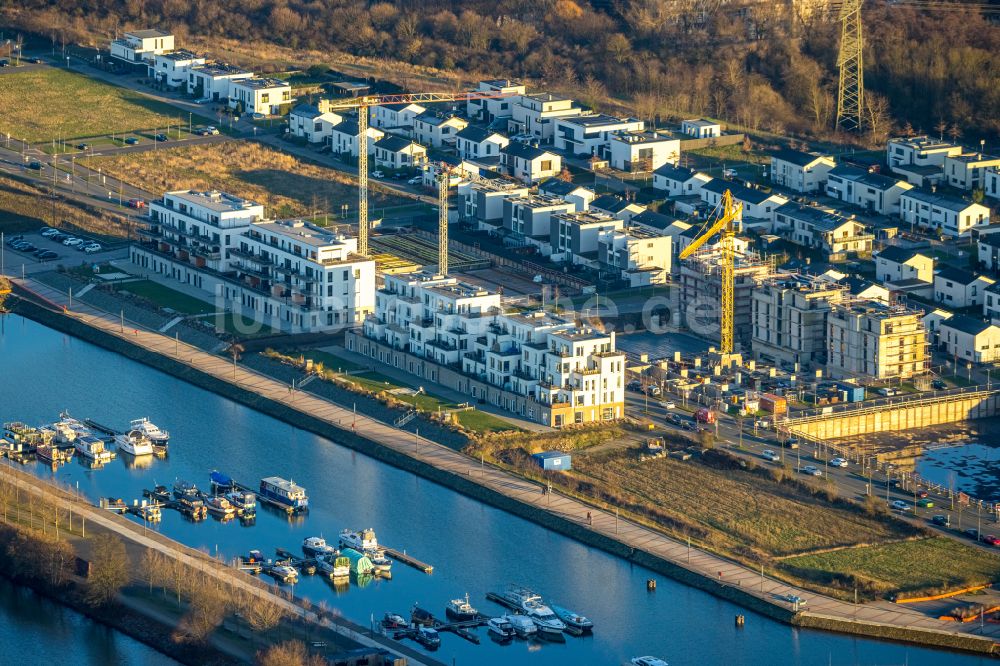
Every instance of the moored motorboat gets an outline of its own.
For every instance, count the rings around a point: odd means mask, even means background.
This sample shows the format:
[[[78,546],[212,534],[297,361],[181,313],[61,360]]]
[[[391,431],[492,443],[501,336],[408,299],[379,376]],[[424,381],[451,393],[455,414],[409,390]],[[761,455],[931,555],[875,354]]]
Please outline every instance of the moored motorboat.
[[[183,498],[188,499],[194,499],[200,497],[200,492],[194,483],[183,480],[178,480],[174,482],[173,491],[174,496],[179,499]]]
[[[233,490],[225,494],[226,499],[235,506],[238,512],[242,515],[252,515],[256,510],[256,495],[251,492],[237,490]]]
[[[234,480],[229,476],[214,470],[210,474],[210,480],[213,491],[219,493],[225,493],[235,490],[237,486]]]
[[[439,633],[436,629],[428,626],[419,626],[415,634],[415,640],[421,644],[424,647],[430,650],[435,650],[440,647],[441,641]]]
[[[504,616],[490,618],[487,623],[488,632],[501,641],[505,641],[513,639],[516,633],[513,625],[506,616]]]
[[[428,611],[420,607],[416,603],[411,609],[411,622],[416,625],[424,625],[431,626],[435,623],[435,619],[430,611]]]
[[[140,432],[155,445],[166,446],[170,438],[169,433],[150,422],[148,418],[144,417],[139,419],[135,419],[130,422],[130,430],[136,430]]]
[[[209,512],[216,516],[226,518],[230,518],[234,516],[236,512],[236,508],[224,497],[220,496],[214,496],[206,499],[206,507]]]
[[[466,621],[476,619],[479,615],[477,609],[472,606],[469,602],[469,596],[467,593],[464,598],[451,599],[446,607],[446,615],[458,621]]]
[[[307,556],[316,557],[339,554],[337,549],[327,544],[323,537],[306,537],[302,543],[302,550]]]
[[[383,550],[379,549],[375,549],[377,550],[365,551],[365,553],[369,558],[374,566],[377,573],[381,575],[386,576],[391,573],[393,561],[386,556]]]
[[[510,586],[502,595],[511,604],[515,606],[530,618],[536,625],[540,634],[552,640],[564,640],[562,633],[567,626],[553,613],[551,609],[542,602],[542,598],[537,594],[526,588],[517,586]]]
[[[128,505],[120,498],[109,497],[100,499],[100,507],[116,513],[123,513],[128,510]]]
[[[110,461],[112,458],[111,452],[106,449],[103,441],[89,434],[85,434],[77,437],[73,442],[74,449],[83,457],[95,463],[102,464]]]
[[[642,656],[632,658],[629,663],[632,666],[669,666],[668,663],[664,660],[654,656]]]
[[[168,502],[171,496],[169,488],[164,485],[157,485],[151,490],[147,489],[143,490],[143,495],[157,502],[162,503]]]
[[[316,565],[319,571],[331,579],[339,579],[349,577],[351,562],[349,558],[330,554],[326,555],[321,555],[316,557]]]
[[[371,528],[356,531],[348,529],[342,530],[339,536],[341,544],[363,552],[376,551],[379,549],[378,542],[374,530]]]
[[[115,435],[114,442],[122,452],[135,456],[153,455],[153,446],[150,440],[138,430],[131,430],[128,432]]]
[[[393,613],[386,612],[381,622],[382,626],[387,629],[403,629],[408,628],[409,624],[401,615]]]
[[[578,634],[576,635],[593,632],[593,622],[588,618],[584,616],[557,605],[552,605],[551,609],[556,616],[565,624],[567,633]]]
[[[289,565],[278,564],[267,567],[264,571],[276,579],[284,583],[292,584],[298,582],[298,573],[296,569]]]
[[[529,638],[535,636],[538,631],[537,627],[531,619],[525,615],[516,614],[512,615],[508,615],[502,616],[510,623],[518,637],[525,638]]]
[[[261,480],[258,498],[271,503],[289,513],[303,512],[308,510],[308,499],[305,489],[291,481],[277,477],[267,477]]]

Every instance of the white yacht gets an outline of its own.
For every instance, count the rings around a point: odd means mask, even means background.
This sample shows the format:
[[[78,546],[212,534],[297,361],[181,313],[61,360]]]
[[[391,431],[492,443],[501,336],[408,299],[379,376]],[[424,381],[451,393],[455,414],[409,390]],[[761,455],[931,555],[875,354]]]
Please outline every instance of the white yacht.
[[[499,640],[504,641],[512,639],[516,634],[514,627],[506,616],[490,618],[487,623],[488,632],[492,634]],[[535,629],[532,622],[532,629]]]
[[[114,440],[119,449],[125,453],[136,456],[153,455],[153,445],[149,438],[144,435],[141,431],[133,429],[126,433],[122,433],[115,436]]]
[[[332,546],[328,545],[324,538],[320,537],[308,537],[302,541],[302,549],[307,556],[313,557],[317,557],[329,555],[335,555],[339,552]]]
[[[339,556],[335,552],[334,554],[320,555],[316,556],[316,563],[318,570],[332,579],[340,579],[347,578],[350,574],[350,558]]]
[[[341,545],[349,547],[362,552],[379,550],[378,544],[374,530],[370,528],[364,530],[354,531],[347,529],[341,531],[340,536]]]
[[[632,658],[629,663],[632,666],[669,666],[667,662],[655,656],[643,656]]]
[[[478,610],[472,606],[469,601],[469,596],[467,593],[464,598],[459,598],[453,599],[446,605],[446,615],[451,618],[460,621],[475,620],[478,616]]]
[[[557,636],[562,639],[562,632],[566,629],[566,625],[557,617],[551,609],[542,602],[542,597],[526,588],[512,587],[507,590],[505,597],[514,604],[535,623],[540,633],[553,638]]]
[[[528,638],[537,634],[538,629],[534,622],[528,616],[515,614],[516,615],[504,615],[499,619],[505,619],[512,627],[517,636],[524,638]]]
[[[377,549],[375,550],[364,551],[364,553],[372,562],[375,568],[376,572],[383,574],[390,574],[393,561],[387,557],[382,549]]]
[[[170,436],[168,432],[159,428],[145,417],[130,421],[130,430],[137,430],[150,440],[154,445],[166,445],[170,438]]]

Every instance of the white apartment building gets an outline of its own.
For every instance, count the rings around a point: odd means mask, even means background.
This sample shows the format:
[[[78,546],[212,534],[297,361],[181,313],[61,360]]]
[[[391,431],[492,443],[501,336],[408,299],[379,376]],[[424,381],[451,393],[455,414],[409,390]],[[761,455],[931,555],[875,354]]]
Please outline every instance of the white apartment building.
[[[162,54],[174,50],[174,37],[171,33],[155,29],[147,29],[128,32],[125,32],[122,38],[113,40],[110,45],[110,57],[131,64],[147,62],[151,63],[157,54]]]
[[[153,78],[166,87],[173,89],[187,87],[190,71],[194,67],[206,64],[206,58],[186,50],[176,50],[171,52],[156,54],[150,66],[150,73]]]
[[[887,143],[886,154],[886,160],[891,170],[895,171],[897,167],[910,165],[943,169],[946,157],[961,154],[962,150],[960,146],[937,140],[934,140],[927,136],[918,136],[914,137],[906,137],[890,138]]]
[[[523,84],[504,79],[481,81],[477,84],[476,92],[491,93],[507,93],[510,97],[479,99],[471,99],[467,101],[467,117],[486,123],[491,123],[498,118],[511,118],[513,114],[513,108],[520,96],[526,94],[526,89]]]
[[[778,207],[775,211],[775,232],[781,234],[796,244],[819,249],[828,254],[870,254],[873,248],[874,236],[865,232],[865,226],[854,219],[845,217],[831,209],[805,205],[790,202]]]
[[[882,215],[898,215],[900,208],[900,197],[915,186],[906,181],[901,181],[855,167],[846,165],[840,165],[829,171],[826,186],[826,195],[840,199],[845,203],[851,204]]]
[[[777,185],[788,188],[800,193],[822,192],[825,186],[829,172],[836,166],[834,159],[828,156],[793,150],[782,150],[772,154],[769,174],[770,180]]]
[[[956,315],[941,322],[939,326],[939,342],[944,345],[946,353],[952,358],[974,363],[994,363],[1000,360],[1000,327],[977,318],[961,315]]]
[[[332,128],[343,121],[343,116],[329,111],[321,111],[316,105],[298,104],[288,113],[288,121],[289,133],[314,144],[325,143],[331,139]]]
[[[635,173],[646,173],[654,171],[667,164],[676,164],[681,157],[680,140],[669,138],[653,132],[616,132],[609,137],[608,156],[610,166],[615,169]]]
[[[468,126],[469,122],[457,116],[442,115],[432,111],[427,111],[413,118],[413,138],[422,145],[437,148],[454,145],[457,133]]]
[[[500,163],[505,173],[510,176],[528,184],[533,184],[552,177],[558,176],[562,170],[562,163],[559,155],[535,146],[516,142],[512,142],[500,151]]]
[[[574,204],[561,198],[545,195],[530,195],[510,196],[503,200],[503,227],[511,231],[514,238],[521,238],[527,243],[538,247],[541,253],[546,256],[551,253],[551,221],[554,214],[575,212]]]
[[[511,142],[508,138],[500,133],[470,125],[456,133],[456,147],[459,157],[463,159],[473,159],[499,157],[501,150]]]
[[[934,300],[952,309],[966,308],[981,305],[983,301],[986,290],[997,282],[993,278],[957,268],[945,266],[935,273],[933,280],[933,286]]]
[[[827,363],[827,317],[834,304],[843,299],[847,290],[836,283],[820,280],[810,280],[795,276],[786,276],[767,281],[752,292],[751,299],[752,348],[755,359],[794,372],[822,369]]]
[[[375,265],[373,260],[356,256],[357,240],[335,235],[302,221],[263,221],[263,206],[221,193],[180,191],[165,194],[163,201],[151,202],[149,222],[140,232],[140,242],[130,248],[130,259],[136,266],[202,290],[207,301],[276,330],[291,333],[329,331],[357,325],[374,309]]]
[[[918,189],[911,189],[900,196],[900,218],[906,223],[936,230],[950,237],[960,237],[969,235],[974,227],[988,226],[990,219],[990,209],[982,204],[971,203],[956,197]]]
[[[514,132],[529,135],[540,141],[548,143],[552,141],[557,119],[578,116],[583,114],[583,109],[577,106],[573,99],[546,93],[534,95],[523,95],[513,102],[511,119],[508,124]]]
[[[408,136],[413,136],[414,118],[426,112],[427,108],[419,104],[413,103],[401,103],[397,104],[378,105],[370,107],[370,125],[386,131],[391,131]]]
[[[598,264],[602,270],[627,283],[628,287],[639,287],[667,283],[671,272],[672,258],[672,238],[668,235],[654,232],[643,226],[631,226],[625,229],[612,229],[598,232]]]
[[[187,94],[203,99],[218,101],[226,101],[230,99],[232,85],[236,82],[253,78],[253,72],[234,66],[222,63],[208,63],[191,67],[188,72]]]
[[[615,335],[576,326],[574,322],[543,311],[503,314],[501,296],[451,278],[418,273],[386,277],[385,287],[376,294],[376,312],[364,323],[363,337],[348,332],[346,347],[467,394],[473,401],[490,402],[530,420],[554,427],[622,418],[624,414],[624,354],[615,350]]]
[[[670,164],[666,164],[657,169],[653,176],[653,187],[666,193],[666,197],[693,196],[700,196],[703,185],[710,181],[712,177],[701,172],[696,172],[690,169]]]
[[[622,220],[600,212],[588,211],[552,215],[550,226],[550,245],[552,249],[552,261],[571,261],[577,264],[591,264],[596,267],[598,259],[599,241],[601,232],[624,229],[624,224]]]
[[[966,190],[985,188],[987,169],[1000,167],[1000,157],[987,155],[980,153],[963,153],[963,154],[947,156],[944,163],[944,180],[953,187]]]
[[[633,118],[624,119],[602,114],[590,114],[571,117],[564,117],[555,119],[553,138],[555,148],[581,156],[597,155],[608,146],[611,135],[617,132],[640,132],[644,130],[644,122]]]
[[[279,79],[254,77],[232,81],[230,88],[229,107],[235,109],[241,109],[243,113],[257,113],[265,115],[278,115],[281,111],[281,106],[292,102],[291,87],[287,82]]]
[[[538,191],[539,195],[557,196],[574,205],[575,212],[587,211],[590,203],[594,200],[596,196],[595,192],[587,188],[569,181],[565,181],[558,178],[551,178],[539,184]]]
[[[875,301],[850,300],[834,304],[827,318],[829,343],[827,366],[828,373],[834,378],[863,377],[874,379],[907,378],[925,373],[929,361],[926,332],[919,312],[900,305],[888,305]]]
[[[709,138],[716,138],[721,136],[721,125],[716,122],[704,119],[689,119],[687,120],[682,120],[681,127],[681,133],[698,139]]]

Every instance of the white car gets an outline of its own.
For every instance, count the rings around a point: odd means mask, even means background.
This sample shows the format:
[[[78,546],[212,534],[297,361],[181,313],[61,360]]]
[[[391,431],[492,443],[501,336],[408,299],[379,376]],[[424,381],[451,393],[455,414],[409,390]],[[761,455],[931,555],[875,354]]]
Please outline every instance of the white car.
[[[675,402],[671,401],[665,401],[660,404],[666,409],[674,409],[677,407],[676,406]]]
[[[823,472],[815,466],[811,465],[807,465],[800,470],[805,474],[820,477],[818,476],[822,476]]]
[[[773,450],[767,449],[762,452],[762,457],[767,460],[774,462],[778,462],[781,459],[779,454]]]
[[[900,500],[895,500],[890,503],[891,508],[900,511],[911,511],[911,506],[904,501]]]
[[[73,247],[83,243],[83,240],[75,237],[70,237],[63,241],[63,245]]]
[[[44,237],[48,237],[59,233],[59,230],[51,227],[47,227],[40,230],[40,235]]]
[[[835,457],[829,461],[829,464],[833,466],[843,468],[848,467],[849,461],[843,458],[839,457]]]
[[[384,179],[385,175],[382,171],[378,170],[375,171],[371,173],[371,174],[373,178],[380,179]]]
[[[417,185],[422,183],[423,181],[423,177],[421,176],[414,176],[406,181],[408,184],[413,185]]]
[[[728,168],[723,170],[723,176],[726,178],[733,178],[737,176],[737,171],[734,169]]]
[[[84,247],[83,251],[88,254],[96,253],[101,251],[103,249],[101,245],[95,243]]]

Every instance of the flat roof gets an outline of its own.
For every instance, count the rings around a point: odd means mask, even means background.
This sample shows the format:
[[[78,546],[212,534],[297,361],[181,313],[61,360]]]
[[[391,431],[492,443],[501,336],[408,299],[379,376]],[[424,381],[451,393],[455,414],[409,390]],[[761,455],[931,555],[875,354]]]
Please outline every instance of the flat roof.
[[[165,193],[164,197],[170,197],[183,200],[195,205],[200,206],[218,212],[232,212],[245,210],[251,207],[260,206],[261,204],[226,193],[215,190],[202,191],[190,190],[179,190]]]
[[[637,122],[637,119],[622,119],[617,117],[604,114],[596,114],[594,115],[583,115],[560,119],[561,122],[571,123],[587,127],[594,127],[618,125]]]
[[[180,61],[198,59],[204,59],[204,56],[201,56],[191,51],[183,49],[176,50],[166,53],[157,55],[156,57],[175,61]]]
[[[172,36],[172,33],[156,29],[142,29],[144,30],[129,31],[124,34],[127,36],[132,36],[141,39],[164,37]]]
[[[284,220],[261,222],[256,223],[252,228],[263,230],[278,235],[284,236],[304,244],[317,248],[343,245],[345,239],[321,228],[304,221],[303,220]]]
[[[234,65],[223,63],[206,63],[206,64],[195,66],[192,70],[211,76],[220,76],[239,75],[248,74],[252,76],[253,72]]]
[[[233,83],[236,85],[257,90],[265,89],[282,88],[290,87],[289,82],[278,79],[253,77],[248,79],[243,80]]]

